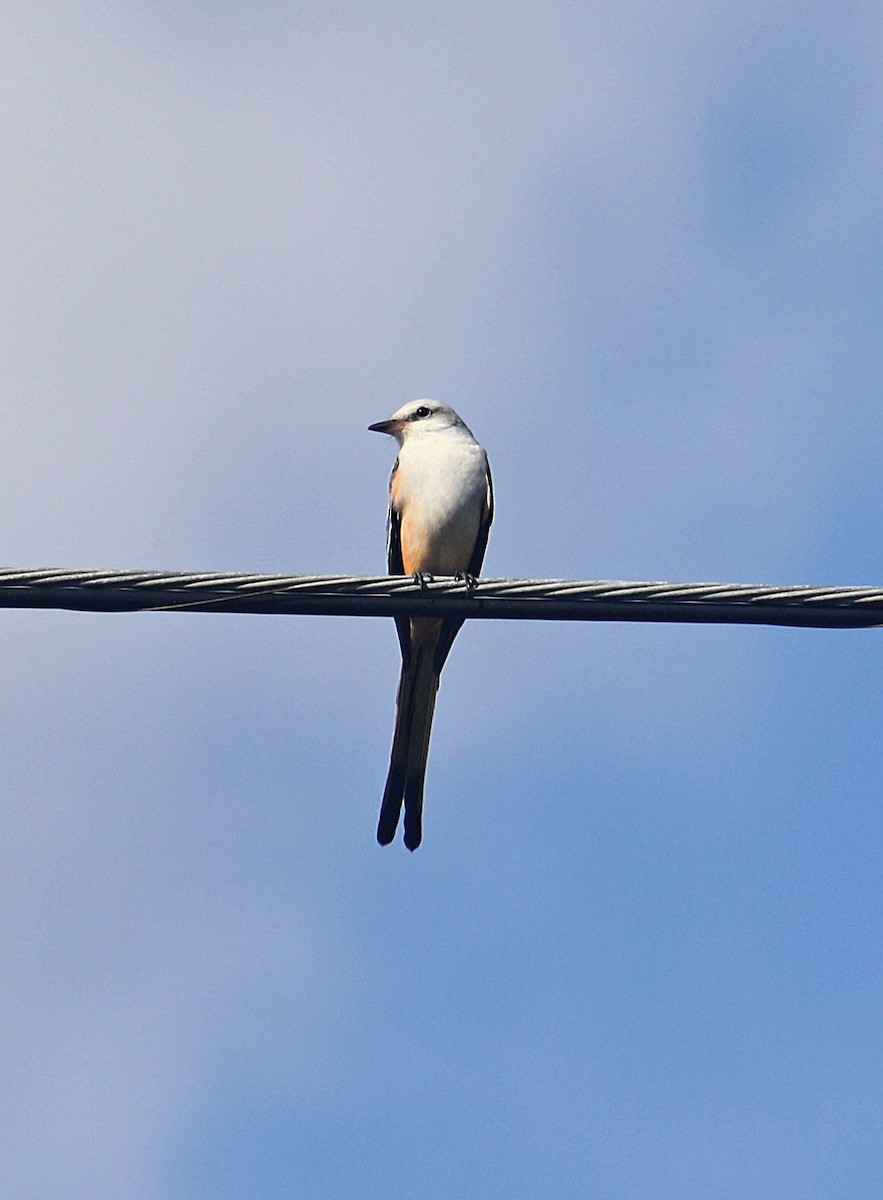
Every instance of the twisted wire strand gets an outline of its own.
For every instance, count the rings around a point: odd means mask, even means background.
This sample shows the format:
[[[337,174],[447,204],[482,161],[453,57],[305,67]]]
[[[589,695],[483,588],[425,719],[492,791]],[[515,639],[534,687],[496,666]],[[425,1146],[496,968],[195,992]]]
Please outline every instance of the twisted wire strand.
[[[247,574],[0,568],[0,608],[46,608],[101,612],[178,611],[361,616],[446,616],[476,619],[516,619],[760,624],[828,628],[859,628],[883,625],[883,588],[749,585],[745,584],[499,579],[470,580],[436,577]]]

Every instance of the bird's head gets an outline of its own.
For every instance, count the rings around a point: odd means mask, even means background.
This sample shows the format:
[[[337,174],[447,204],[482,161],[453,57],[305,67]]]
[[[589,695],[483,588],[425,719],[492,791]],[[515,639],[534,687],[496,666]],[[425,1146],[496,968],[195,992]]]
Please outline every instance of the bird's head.
[[[458,427],[466,429],[460,417],[451,407],[441,402],[429,399],[417,399],[406,404],[386,420],[369,425],[369,430],[384,433],[396,438],[400,445],[406,438],[427,436],[444,430]]]

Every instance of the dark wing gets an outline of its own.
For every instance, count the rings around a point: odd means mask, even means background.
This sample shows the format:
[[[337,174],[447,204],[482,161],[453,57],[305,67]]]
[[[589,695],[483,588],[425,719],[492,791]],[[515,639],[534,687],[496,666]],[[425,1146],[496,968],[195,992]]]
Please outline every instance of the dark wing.
[[[401,518],[390,502],[387,524],[387,557],[388,573],[392,575],[404,575],[401,544]],[[397,458],[390,475],[390,494],[399,463]]]
[[[493,520],[494,510],[494,503],[492,477],[486,454],[485,457],[485,464],[487,479],[487,493],[478,535],[473,553],[468,569],[468,574],[475,578],[479,576],[486,550],[490,528]]]
[[[469,576],[477,578],[480,572],[486,550],[490,527],[493,521],[494,505],[492,477],[486,454],[485,463],[487,482],[487,491],[478,534],[473,552],[467,571]],[[437,673],[441,672],[454,640],[464,622],[462,618],[451,618],[443,622],[437,646],[434,665]]]
[[[401,515],[390,502],[387,523],[387,565],[389,575],[405,575],[403,563],[401,544]],[[410,622],[409,618],[395,618],[395,622],[403,660],[408,663],[411,653]],[[390,479],[390,490],[399,464],[397,459],[393,467]]]

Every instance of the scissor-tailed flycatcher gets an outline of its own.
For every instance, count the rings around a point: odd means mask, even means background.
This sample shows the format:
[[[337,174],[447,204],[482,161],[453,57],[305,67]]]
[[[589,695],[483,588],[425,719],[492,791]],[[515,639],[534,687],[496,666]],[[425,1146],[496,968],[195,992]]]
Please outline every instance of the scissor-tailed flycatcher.
[[[493,514],[493,492],[487,455],[457,413],[447,405],[431,400],[412,400],[391,417],[368,428],[395,437],[401,447],[389,481],[388,566],[389,574],[479,575]],[[395,618],[403,659],[397,699],[396,721],[388,773],[376,835],[381,846],[392,842],[404,803],[404,844],[413,851],[421,842],[424,778],[436,695],[440,673],[463,619]]]

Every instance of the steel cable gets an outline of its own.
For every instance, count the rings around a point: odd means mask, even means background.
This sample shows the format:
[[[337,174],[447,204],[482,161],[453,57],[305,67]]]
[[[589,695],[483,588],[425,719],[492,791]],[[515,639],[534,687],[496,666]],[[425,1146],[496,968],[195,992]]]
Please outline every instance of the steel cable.
[[[745,585],[741,584],[501,579],[469,580],[435,577],[288,575],[0,568],[0,607],[112,612],[177,611],[369,616],[449,616],[476,619],[516,619],[760,624],[829,628],[857,628],[883,625],[883,588]]]

